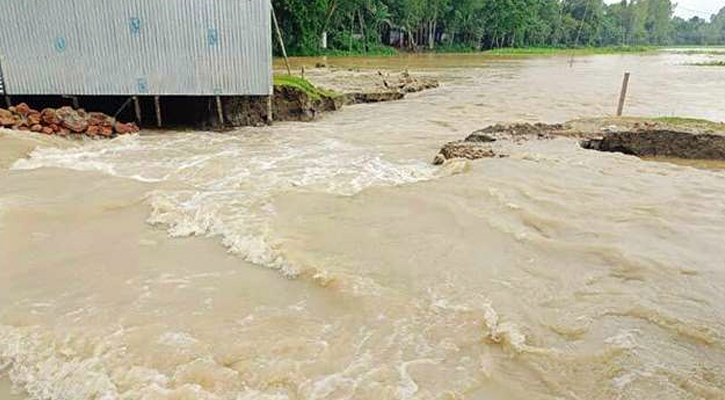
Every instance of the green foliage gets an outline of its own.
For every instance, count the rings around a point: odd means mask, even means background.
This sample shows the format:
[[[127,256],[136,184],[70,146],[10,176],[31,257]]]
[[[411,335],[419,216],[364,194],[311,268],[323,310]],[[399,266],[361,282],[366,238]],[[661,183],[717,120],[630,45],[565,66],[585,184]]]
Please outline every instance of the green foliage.
[[[617,52],[644,46],[725,44],[725,7],[709,21],[698,18],[686,20],[673,16],[674,6],[673,0],[628,0],[608,5],[602,0],[273,0],[288,51],[291,55],[330,55],[359,54],[386,55],[395,54],[388,48],[395,47],[411,51],[439,51],[444,52],[526,47],[545,48],[597,47],[618,48]],[[325,49],[323,37],[327,38]]]

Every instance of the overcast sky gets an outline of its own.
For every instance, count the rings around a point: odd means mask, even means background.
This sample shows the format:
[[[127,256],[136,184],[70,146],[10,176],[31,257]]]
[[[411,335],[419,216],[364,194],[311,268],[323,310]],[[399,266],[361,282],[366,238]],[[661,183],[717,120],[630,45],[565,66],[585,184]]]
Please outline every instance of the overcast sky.
[[[721,8],[725,7],[725,0],[676,0],[672,2],[678,4],[675,10],[675,14],[684,18],[689,18],[696,16],[709,20],[710,16],[718,12]]]
[[[709,20],[711,15],[717,13],[721,8],[725,7],[725,0],[672,0],[673,3],[677,4],[675,11],[675,15],[688,19],[695,16]],[[606,0],[609,4],[619,2],[622,0]]]

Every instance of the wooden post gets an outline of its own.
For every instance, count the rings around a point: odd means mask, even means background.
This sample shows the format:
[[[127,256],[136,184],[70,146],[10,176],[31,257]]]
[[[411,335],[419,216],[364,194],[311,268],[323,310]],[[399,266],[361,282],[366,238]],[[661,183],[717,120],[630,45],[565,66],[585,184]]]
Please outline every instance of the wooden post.
[[[288,73],[288,75],[292,75],[291,69],[287,55],[286,50],[281,32],[278,23],[275,12],[274,7],[271,7],[272,17],[274,24],[275,29],[277,38],[281,47],[282,52],[285,62]]]
[[[158,96],[154,96],[154,100],[156,113],[157,125],[158,127],[162,127],[162,117],[160,101],[160,97]]]
[[[273,122],[273,96],[271,95],[267,97],[267,122],[270,126]]]
[[[5,101],[7,108],[10,108],[12,105],[12,101],[10,96],[6,95],[5,97]]]
[[[76,110],[80,108],[79,101],[78,97],[76,96],[72,96],[71,98],[72,100],[73,108],[76,109]]]
[[[139,96],[133,96],[134,106],[137,124],[141,125],[142,123],[142,116],[140,103],[138,97]]]
[[[222,128],[224,125],[224,118],[222,104],[221,98],[220,96],[216,96],[216,100],[217,112],[220,125]]]
[[[625,72],[622,85],[617,111],[617,115],[618,117],[622,116],[623,112],[629,84],[630,76],[630,72]]]

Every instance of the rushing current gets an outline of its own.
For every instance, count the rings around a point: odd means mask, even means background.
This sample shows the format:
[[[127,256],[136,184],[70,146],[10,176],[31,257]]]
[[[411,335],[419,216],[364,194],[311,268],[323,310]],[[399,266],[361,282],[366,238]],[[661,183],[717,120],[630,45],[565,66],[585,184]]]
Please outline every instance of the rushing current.
[[[479,56],[410,56],[376,60],[334,59],[341,66],[415,71],[439,78],[443,86],[393,103],[352,106],[311,123],[285,123],[224,133],[198,132],[149,133],[106,141],[73,142],[7,131],[0,132],[0,400],[306,400],[461,399],[502,400],[725,399],[725,170],[692,167],[582,150],[573,139],[508,144],[509,158],[430,165],[441,144],[496,122],[561,122],[573,118],[610,115],[614,111],[623,71],[633,73],[626,114],[644,116],[684,116],[725,120],[725,70],[687,65],[718,56],[665,53],[577,57],[571,67],[567,57],[507,59]]]

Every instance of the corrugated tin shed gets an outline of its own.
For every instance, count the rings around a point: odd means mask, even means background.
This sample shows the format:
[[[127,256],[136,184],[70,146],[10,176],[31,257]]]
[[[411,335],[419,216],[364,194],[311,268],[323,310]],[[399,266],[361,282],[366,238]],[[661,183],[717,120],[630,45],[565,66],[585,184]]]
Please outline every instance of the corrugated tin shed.
[[[0,56],[6,93],[12,95],[268,95],[271,91],[272,52],[271,47],[270,0],[4,0],[0,17]]]

